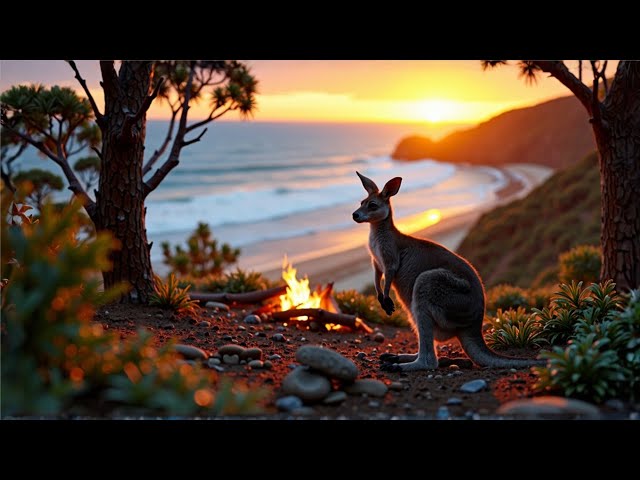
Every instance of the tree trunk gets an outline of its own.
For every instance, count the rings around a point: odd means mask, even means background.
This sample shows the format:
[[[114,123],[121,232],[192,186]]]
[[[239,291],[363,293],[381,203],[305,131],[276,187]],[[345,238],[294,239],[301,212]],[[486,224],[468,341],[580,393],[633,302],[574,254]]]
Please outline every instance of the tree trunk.
[[[601,280],[612,279],[617,283],[618,292],[640,287],[640,62],[630,61],[621,61],[610,91],[603,104],[601,121],[594,117],[593,128],[599,152],[600,162],[602,205],[601,210],[602,222],[601,241],[603,252]]]
[[[111,253],[113,269],[102,273],[105,289],[123,281],[132,286],[129,294],[122,298],[124,302],[147,303],[153,284],[153,273],[145,224],[145,214],[142,170],[146,127],[146,113],[130,128],[126,128],[127,118],[137,113],[150,92],[152,76],[152,62],[123,61],[117,77],[113,74],[110,82],[106,77],[102,83],[105,94],[105,125],[103,129],[102,159],[99,189],[96,193],[96,209],[94,221],[97,230],[109,230],[120,241],[120,248]]]

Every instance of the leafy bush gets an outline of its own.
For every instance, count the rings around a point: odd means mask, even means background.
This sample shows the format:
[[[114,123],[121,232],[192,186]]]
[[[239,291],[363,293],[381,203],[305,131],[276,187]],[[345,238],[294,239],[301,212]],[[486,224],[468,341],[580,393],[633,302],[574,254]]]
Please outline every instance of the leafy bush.
[[[616,352],[611,350],[602,351],[599,347],[597,337],[594,333],[575,341],[565,349],[555,346],[552,352],[543,352],[540,357],[549,359],[548,367],[537,367],[536,372],[539,376],[536,386],[537,390],[561,390],[565,396],[573,396],[601,401],[609,395],[615,396],[617,392],[610,390],[611,386],[623,382],[625,377],[624,373],[618,366],[618,356]]]
[[[188,250],[184,250],[180,245],[176,245],[172,253],[169,242],[163,242],[161,246],[163,251],[164,263],[170,267],[173,273],[183,276],[187,275],[196,278],[202,278],[208,275],[216,276],[221,274],[225,267],[235,263],[240,253],[240,249],[234,249],[225,242],[219,249],[217,240],[212,237],[212,233],[208,224],[200,222],[195,230],[187,240]]]
[[[529,308],[529,303],[527,293],[524,289],[511,285],[501,284],[488,290],[486,294],[487,299],[486,304],[486,312],[490,315],[495,315],[498,310],[507,310],[511,308],[518,309],[516,308],[522,307]]]
[[[640,398],[640,294],[637,290],[631,292],[627,306],[623,311],[609,309],[604,317],[593,313],[612,301],[611,297],[605,300],[606,295],[594,301],[594,305],[586,316],[578,321],[575,331],[575,336],[566,348],[554,347],[552,352],[545,352],[541,356],[549,360],[547,367],[537,367],[535,370],[539,377],[536,388],[541,391],[558,391],[567,396],[573,396],[601,402],[608,398],[623,397],[633,401]]]
[[[201,309],[196,300],[191,300],[188,292],[191,286],[189,285],[183,288],[180,287],[173,273],[169,275],[166,285],[159,276],[155,276],[154,291],[150,297],[149,304],[158,306],[162,308],[169,309],[180,315],[187,314],[196,315]]]
[[[547,287],[532,289],[527,289],[505,284],[488,289],[486,296],[486,313],[490,316],[495,316],[499,310],[503,310],[516,309],[522,306],[527,312],[532,308],[542,308],[547,305],[553,293],[553,288]]]
[[[490,318],[491,329],[485,333],[484,337],[486,342],[491,348],[500,349],[512,347],[519,348],[527,348],[540,347],[545,341],[542,335],[542,327],[538,321],[522,307],[519,307],[515,310],[510,309],[506,311],[499,309],[496,316]]]
[[[271,281],[258,272],[246,271],[238,268],[234,271],[220,275],[210,275],[200,278],[196,278],[189,276],[180,279],[179,286],[183,286],[191,285],[194,290],[216,293],[241,293],[271,288],[281,284],[281,282]]]
[[[212,390],[217,378],[216,373],[186,364],[180,364],[171,344],[156,349],[150,334],[142,332],[122,342],[115,335],[105,332],[101,324],[92,322],[96,305],[110,301],[120,294],[123,288],[100,292],[99,281],[91,275],[94,271],[109,268],[108,254],[113,245],[113,237],[102,231],[93,239],[77,240],[75,233],[80,202],[74,201],[59,213],[46,203],[39,221],[33,223],[23,207],[13,205],[7,188],[3,192],[1,220],[1,276],[9,279],[2,282],[1,374],[2,386],[1,407],[3,416],[16,415],[54,415],[64,411],[75,413],[102,412],[116,408],[141,408],[158,413],[192,414],[197,412],[232,413],[256,409],[256,392],[239,392],[237,386]]]
[[[544,327],[544,334],[551,344],[559,344],[566,343],[574,334],[576,326],[579,320],[586,320],[592,323],[604,320],[620,307],[620,297],[615,291],[615,284],[609,280],[602,284],[593,284],[586,288],[582,288],[583,282],[576,283],[572,281],[570,285],[564,284],[560,285],[560,291],[554,294],[548,307],[541,309],[533,308],[534,314]]]
[[[353,289],[334,293],[334,297],[343,313],[355,315],[368,322],[386,324],[397,326],[408,326],[408,322],[407,313],[402,310],[392,290],[391,297],[396,305],[396,309],[391,316],[388,316],[381,307],[375,295],[364,295]]]
[[[560,282],[567,283],[573,280],[588,283],[596,282],[599,280],[602,261],[602,257],[601,248],[597,246],[585,245],[581,245],[575,247],[559,256],[559,272],[558,277]]]

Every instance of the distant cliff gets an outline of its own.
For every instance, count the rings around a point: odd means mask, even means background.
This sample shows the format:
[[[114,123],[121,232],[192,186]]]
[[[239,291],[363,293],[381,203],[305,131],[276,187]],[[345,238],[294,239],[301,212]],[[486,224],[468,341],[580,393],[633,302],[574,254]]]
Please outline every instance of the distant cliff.
[[[595,149],[595,144],[587,113],[575,97],[571,96],[556,99],[531,107],[508,111],[474,127],[452,133],[437,141],[418,136],[407,137],[401,140],[392,154],[392,158],[399,160],[414,160],[428,158],[457,163],[496,165],[507,163],[532,163],[545,165],[558,169],[570,165]]]

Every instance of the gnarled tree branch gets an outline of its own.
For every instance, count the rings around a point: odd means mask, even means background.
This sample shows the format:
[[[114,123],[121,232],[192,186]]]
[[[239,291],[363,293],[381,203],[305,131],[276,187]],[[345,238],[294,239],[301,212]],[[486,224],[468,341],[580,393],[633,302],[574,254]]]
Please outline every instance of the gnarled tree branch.
[[[41,141],[37,141],[28,135],[14,129],[3,120],[1,125],[20,137],[26,142],[33,146],[60,166],[69,184],[69,190],[76,195],[84,199],[85,204],[85,208],[92,221],[97,211],[95,203],[90,198],[82,186],[79,180],[70,166],[66,158],[57,155],[53,152]]]
[[[608,63],[608,60],[604,60],[602,69],[601,70],[601,76],[603,83],[605,98],[608,93],[608,83],[606,75],[606,71]]]
[[[180,106],[177,110],[172,108],[172,114],[167,134],[163,142],[160,147],[156,149],[152,155],[144,166],[142,172],[143,177],[150,171],[153,166],[157,161],[164,153],[170,142],[172,138],[175,125],[175,120],[177,115],[181,108]]]
[[[593,116],[593,107],[591,91],[588,87],[572,74],[562,61],[548,61],[536,60],[532,62],[537,65],[541,70],[550,74],[558,80],[570,90],[583,105],[589,114],[589,115]]]
[[[223,115],[233,108],[229,106],[221,112],[215,115],[214,114],[217,108],[213,109],[208,117],[203,120],[191,125],[186,127],[186,133],[203,126],[215,120]]]
[[[209,128],[205,128],[197,137],[191,140],[187,141],[186,140],[182,142],[182,147],[187,146],[200,141],[202,137],[206,132],[208,129]]]
[[[178,130],[171,149],[169,157],[162,165],[144,185],[145,193],[145,197],[154,190],[159,185],[172,169],[176,167],[179,163],[179,157],[181,149],[183,146],[184,138],[186,131],[187,115],[190,108],[189,103],[191,99],[191,92],[195,71],[195,62],[191,61],[189,76],[185,88],[185,95],[183,101],[182,110]]]
[[[94,99],[88,88],[87,83],[81,75],[74,61],[72,60],[68,60],[69,64],[75,73],[75,77],[81,85],[89,101],[94,113],[97,125],[101,128],[104,126],[104,118],[102,113],[100,112]]]

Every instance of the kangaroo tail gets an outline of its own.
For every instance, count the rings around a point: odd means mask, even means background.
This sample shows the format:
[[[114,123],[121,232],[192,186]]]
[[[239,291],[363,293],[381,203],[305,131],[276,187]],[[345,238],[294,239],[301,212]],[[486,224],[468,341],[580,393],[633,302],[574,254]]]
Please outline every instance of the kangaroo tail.
[[[460,334],[458,338],[462,347],[465,352],[473,362],[481,366],[493,368],[519,368],[546,365],[546,360],[536,359],[515,358],[497,354],[488,348],[480,332],[476,333],[469,333],[465,332]]]

